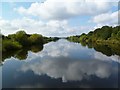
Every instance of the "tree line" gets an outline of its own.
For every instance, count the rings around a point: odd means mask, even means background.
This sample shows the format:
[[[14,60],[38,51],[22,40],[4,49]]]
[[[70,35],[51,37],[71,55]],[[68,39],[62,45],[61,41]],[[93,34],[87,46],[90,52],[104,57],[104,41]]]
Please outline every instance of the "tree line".
[[[120,44],[120,26],[113,27],[107,26],[103,26],[103,27],[95,29],[94,31],[90,31],[90,32],[86,34],[84,33],[80,35],[73,36],[67,37],[68,40],[76,42],[83,42],[87,44],[90,43],[94,43],[101,44],[99,43],[110,44]]]
[[[83,46],[87,46],[89,48],[93,48],[97,51],[101,52],[106,55],[109,56],[116,54],[116,55],[120,55],[120,47],[119,49],[120,43],[120,26],[113,27],[107,26],[103,26],[103,27],[95,29],[94,31],[90,31],[90,32],[86,34],[84,33],[80,35],[73,36],[67,37],[67,41],[68,39],[69,41],[79,43]]]
[[[45,37],[40,34],[28,34],[24,31],[19,31],[14,34],[10,34],[7,36],[2,35],[2,52],[6,52],[10,50],[13,50],[11,51],[16,50],[17,50],[21,49],[25,47],[30,47],[36,45],[42,45],[46,43],[51,41],[55,41],[59,39],[60,38],[52,37],[54,38],[50,37]]]

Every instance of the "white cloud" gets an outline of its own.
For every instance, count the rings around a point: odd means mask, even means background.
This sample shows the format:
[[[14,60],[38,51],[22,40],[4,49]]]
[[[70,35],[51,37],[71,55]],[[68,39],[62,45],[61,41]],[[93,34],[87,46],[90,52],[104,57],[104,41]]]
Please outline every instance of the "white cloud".
[[[88,1],[96,1],[101,2],[101,1],[108,2],[119,2],[119,0],[99,0],[99,1],[97,0],[85,0]],[[1,0],[1,2],[12,2],[10,3],[17,2],[25,2],[24,0],[16,1],[18,0]],[[46,0],[30,0],[26,2],[34,2],[36,1],[37,2],[44,2]],[[56,0],[56,2],[60,2],[65,0]],[[73,0],[69,0],[69,1],[73,1],[73,3],[75,1],[77,1],[75,0],[74,0],[74,1]],[[53,0],[51,0],[51,1],[52,1]],[[81,1],[82,1],[83,0],[81,0]]]
[[[66,36],[80,34],[84,31],[85,32],[86,32],[90,30],[90,26],[86,26],[72,27],[70,26],[67,20],[61,20],[63,21],[55,20],[51,20],[47,22],[44,22],[40,20],[36,20],[28,18],[25,18],[25,17],[21,19],[15,19],[10,21],[6,20],[3,20],[1,17],[0,22],[0,28],[2,32],[2,34],[8,35],[9,34],[14,33],[19,30],[21,30],[21,29],[26,31],[26,32],[31,34],[33,33],[37,33],[41,34],[45,36]]]
[[[118,14],[120,11],[115,11],[117,12],[110,12],[98,15],[94,17],[93,17],[92,21],[100,26],[107,25],[112,25],[113,26],[118,25]]]
[[[17,11],[22,14],[36,16],[38,16],[34,18],[38,18],[39,17],[40,19],[28,18],[15,19],[10,21],[6,20],[0,19],[0,29],[1,29],[3,34],[7,35],[8,34],[14,33],[19,30],[22,29],[23,29],[28,33],[39,33],[45,36],[68,36],[73,35],[80,34],[84,32],[85,33],[89,32],[90,30],[94,30],[94,26],[86,26],[88,25],[80,26],[82,25],[76,26],[72,26],[68,23],[70,22],[74,23],[78,23],[74,21],[73,22],[68,20],[69,18],[73,18],[79,16],[92,16],[97,15],[93,18],[93,22],[97,23],[97,26],[95,27],[99,27],[109,23],[109,25],[114,25],[112,24],[117,22],[116,16],[118,12],[114,13],[108,12],[113,15],[111,15],[109,18],[107,12],[111,9],[114,4],[112,2],[108,2],[108,0],[103,1],[93,0],[91,3],[91,0],[74,0],[67,1],[63,0],[61,1],[51,0],[47,0],[43,2],[45,3],[41,3],[35,2],[37,3],[32,3],[30,7],[28,8],[21,7],[17,8],[13,8]],[[42,18],[43,18],[49,21],[43,22],[41,19]],[[102,17],[104,19],[99,19],[100,16],[100,18]],[[105,16],[107,18],[105,18],[101,16]],[[85,22],[82,23],[86,23],[86,20]]]
[[[11,25],[10,21],[2,19],[1,17],[0,20],[0,25],[1,33],[5,34],[12,33],[18,28],[15,28],[15,27]]]
[[[110,6],[114,4],[110,2],[106,2],[109,0],[101,1],[103,2],[98,2],[98,0],[95,0],[91,2],[90,0],[68,0],[70,1],[64,0],[60,1],[52,0],[47,0],[43,3],[32,3],[30,7],[28,8],[21,7],[19,8],[15,8],[15,10],[22,14],[24,14],[38,16],[41,18],[48,19],[54,19],[61,20],[69,18],[76,16],[87,15],[96,15],[107,12],[107,11],[112,7]]]

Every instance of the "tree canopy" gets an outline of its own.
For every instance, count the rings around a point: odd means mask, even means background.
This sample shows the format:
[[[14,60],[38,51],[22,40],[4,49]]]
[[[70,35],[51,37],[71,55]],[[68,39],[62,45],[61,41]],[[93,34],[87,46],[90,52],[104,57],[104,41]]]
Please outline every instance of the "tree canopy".
[[[43,44],[53,40],[56,38],[52,38],[44,37],[40,34],[28,34],[24,31],[19,31],[14,34],[10,34],[7,36],[1,35],[2,37],[2,47],[3,45],[2,50],[4,52],[11,50],[16,50],[26,47],[30,47],[34,45],[43,45]]]
[[[120,26],[113,27],[107,26],[103,26],[102,28],[98,28],[93,31],[91,31],[87,34],[84,33],[80,35],[78,36],[80,37],[76,36],[72,36],[68,37],[69,40],[79,42],[87,42],[85,43],[93,42],[98,43],[99,42],[103,43],[101,42],[112,43],[120,44]]]

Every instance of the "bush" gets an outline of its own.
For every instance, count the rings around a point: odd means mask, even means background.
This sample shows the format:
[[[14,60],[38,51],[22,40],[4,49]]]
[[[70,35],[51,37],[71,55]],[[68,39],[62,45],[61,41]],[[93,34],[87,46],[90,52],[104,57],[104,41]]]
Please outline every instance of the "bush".
[[[31,44],[43,44],[44,41],[42,35],[36,34],[32,34],[28,39]]]
[[[15,41],[14,42],[10,40],[6,40],[8,39],[2,41],[3,46],[2,44],[2,47],[3,51],[14,50],[22,48],[22,46],[19,42]]]
[[[18,31],[15,35],[15,37],[16,41],[17,41],[24,46],[25,46],[29,45],[28,38],[28,37],[25,31]]]

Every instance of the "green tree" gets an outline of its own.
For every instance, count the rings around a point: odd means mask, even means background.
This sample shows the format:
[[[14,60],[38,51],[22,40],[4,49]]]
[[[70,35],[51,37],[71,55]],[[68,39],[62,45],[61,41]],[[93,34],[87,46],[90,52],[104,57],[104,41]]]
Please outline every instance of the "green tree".
[[[16,50],[22,48],[22,44],[21,46],[20,43],[16,41],[14,41],[14,42],[8,39],[9,40],[5,39],[7,40],[2,40],[2,51],[3,51]]]
[[[117,34],[117,36],[120,40],[120,30]]]
[[[105,40],[106,40],[111,37],[112,31],[112,27],[107,26],[103,26],[101,29],[101,36],[100,37]]]
[[[28,39],[28,37],[25,31],[18,31],[15,36],[16,41],[17,41],[24,46],[27,46],[29,44]]]
[[[13,41],[15,41],[16,37],[16,34],[9,34],[8,37],[10,39]]]
[[[42,35],[38,34],[33,34],[29,37],[29,41],[32,43],[30,44],[43,44],[44,42]]]

